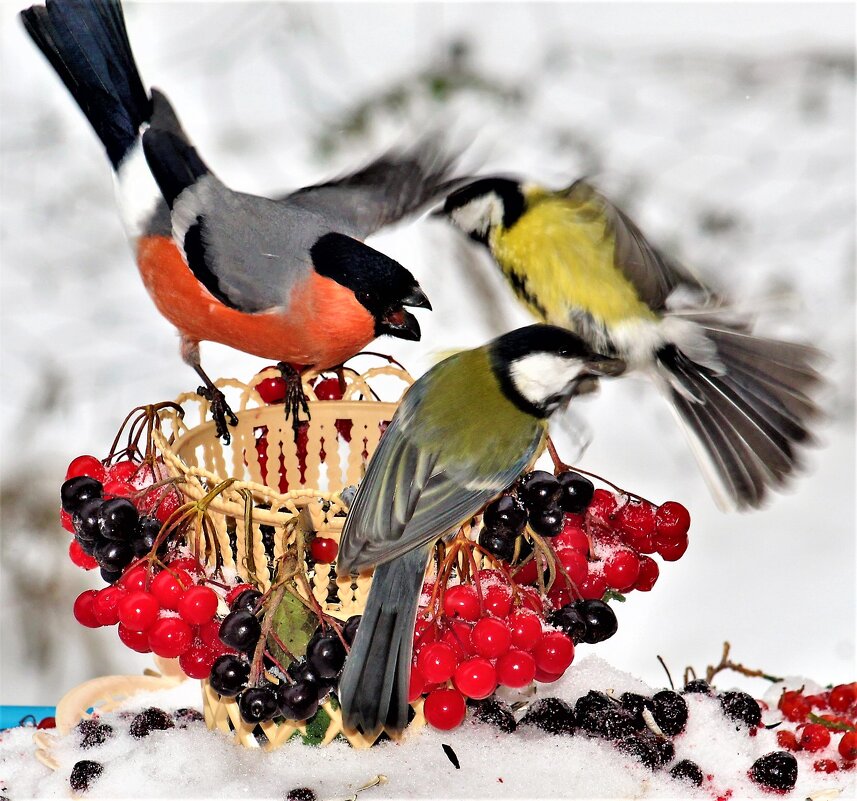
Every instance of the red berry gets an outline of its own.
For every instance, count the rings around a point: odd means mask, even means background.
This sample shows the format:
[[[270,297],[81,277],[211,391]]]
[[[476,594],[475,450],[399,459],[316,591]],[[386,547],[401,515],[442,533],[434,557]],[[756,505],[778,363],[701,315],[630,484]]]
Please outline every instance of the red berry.
[[[848,711],[855,701],[855,692],[851,685],[842,684],[832,688],[829,694],[829,702],[830,708],[838,712],[844,712]]]
[[[199,575],[203,573],[203,569],[198,560],[192,556],[186,556],[175,559],[168,563],[168,567],[173,570],[183,570],[191,574],[195,574]]]
[[[102,625],[95,616],[93,608],[93,603],[98,592],[94,590],[86,590],[78,595],[73,604],[73,614],[76,620],[83,626],[91,628],[96,628]]]
[[[325,378],[318,381],[313,388],[316,396],[319,401],[326,400],[338,400],[342,399],[343,395],[338,378]]]
[[[98,566],[98,564],[95,558],[85,553],[76,539],[70,541],[68,552],[70,560],[77,566],[85,570],[91,570]]]
[[[207,679],[211,672],[211,668],[217,656],[213,651],[200,644],[194,644],[179,656],[178,660],[180,668],[189,677],[193,679]]]
[[[640,562],[638,557],[629,550],[620,549],[605,561],[604,568],[604,578],[608,586],[620,592],[625,592],[632,588],[637,580],[640,570]]]
[[[255,384],[255,388],[265,403],[270,404],[279,403],[284,401],[287,393],[287,385],[285,379],[279,374],[279,367],[272,365],[263,369],[266,371],[269,370],[278,372],[276,376],[265,378]]]
[[[551,683],[556,681],[562,677],[563,673],[552,673],[536,667],[535,676],[535,680],[541,683]]]
[[[120,623],[117,629],[118,636],[123,643],[130,649],[140,653],[149,653],[153,650],[149,647],[148,632],[139,632],[129,629]]]
[[[484,658],[475,658],[462,662],[456,669],[453,676],[453,683],[460,692],[471,699],[478,700],[486,698],[493,693],[497,686],[497,677],[495,668],[489,660]]]
[[[231,606],[240,594],[248,590],[254,590],[257,588],[253,585],[248,583],[241,583],[229,590],[225,598],[227,606]]]
[[[148,571],[145,565],[139,564],[125,571],[125,572],[116,584],[130,592],[134,590],[145,590],[148,577]]]
[[[475,588],[471,585],[462,585],[449,586],[444,595],[443,608],[446,615],[453,618],[458,617],[465,620],[474,621],[480,617],[480,611],[479,598]]]
[[[832,773],[838,771],[838,767],[835,761],[831,759],[820,759],[813,762],[813,767],[816,772]]]
[[[129,498],[134,495],[137,491],[130,483],[123,481],[109,480],[104,484],[103,491],[103,496],[106,497],[112,496]]]
[[[809,694],[805,696],[812,707],[816,709],[828,709],[828,702],[827,697],[823,694]]]
[[[67,512],[63,508],[60,511],[60,521],[63,528],[70,533],[74,534],[75,532],[72,516]]]
[[[312,557],[316,562],[324,564],[332,563],[336,558],[338,551],[338,545],[335,539],[317,536],[312,541],[310,547],[310,552]]]
[[[671,501],[667,501],[658,508],[655,517],[656,528],[658,535],[675,536],[686,535],[689,530],[690,524],[690,516],[688,511],[682,504]]]
[[[512,595],[510,590],[506,587],[496,585],[487,588],[483,595],[483,599],[485,611],[493,615],[498,618],[504,618],[508,616],[512,609]]]
[[[557,549],[556,554],[558,560],[565,570],[573,584],[577,585],[584,580],[588,572],[588,561],[584,552],[568,547],[561,549]]]
[[[533,654],[537,667],[546,672],[562,674],[566,670],[573,660],[574,654],[574,647],[570,638],[562,632],[549,632],[544,634],[542,638],[533,650]]]
[[[148,641],[152,651],[157,655],[166,658],[173,658],[179,656],[190,648],[193,640],[193,634],[190,626],[181,619],[176,617],[159,618],[148,630]]]
[[[43,730],[48,729],[52,729],[56,728],[56,720],[54,716],[48,716],[43,718],[37,723],[36,728]]]
[[[844,760],[851,761],[857,760],[857,732],[849,731],[843,734],[838,745],[838,752]]]
[[[473,649],[471,643],[471,626],[467,622],[460,620],[454,620],[449,622],[448,627],[441,638],[441,641],[449,645],[455,653],[457,663],[473,654]]]
[[[440,730],[450,730],[460,725],[464,720],[466,709],[465,699],[456,689],[436,689],[428,694],[424,703],[423,712],[428,723],[433,727]]]
[[[655,539],[656,550],[665,561],[676,561],[683,556],[687,549],[688,545],[688,539],[686,535],[674,537],[665,538],[658,534]]]
[[[640,502],[630,501],[617,511],[616,522],[622,532],[624,542],[641,553],[652,553],[654,549],[654,536],[656,528],[655,515],[655,508],[647,502]]]
[[[418,617],[415,624],[414,637],[414,649],[415,653],[423,646],[429,643],[437,640],[437,629],[433,621],[430,621],[422,617]]]
[[[618,504],[617,498],[609,491],[602,489],[596,489],[593,494],[593,497],[586,511],[587,518],[601,525],[612,527],[613,523],[612,519],[617,510]]]
[[[141,464],[128,460],[122,460],[112,465],[107,471],[107,480],[110,482],[125,482],[131,484],[141,467]]]
[[[420,672],[415,666],[412,666],[410,676],[408,698],[408,702],[411,703],[415,702],[424,692],[426,685],[425,679]]]
[[[778,707],[785,718],[793,722],[801,722],[805,720],[807,716],[811,711],[811,706],[800,692],[796,691],[784,691],[778,702]]]
[[[512,642],[512,636],[508,624],[496,618],[483,618],[474,625],[471,634],[471,642],[477,654],[490,659],[496,658],[509,650]]]
[[[102,462],[95,457],[90,455],[81,455],[72,460],[67,469],[66,476],[66,480],[79,476],[89,476],[103,483],[107,477],[107,472]]]
[[[515,582],[520,585],[527,585],[534,584],[538,579],[538,567],[535,559],[531,559],[513,574]]]
[[[151,583],[150,591],[157,599],[163,609],[177,610],[180,599],[186,589],[194,585],[194,581],[188,573],[182,570],[172,571],[165,569],[156,575]]]
[[[565,520],[564,527],[561,533],[553,538],[552,542],[558,553],[561,549],[570,548],[587,555],[589,551],[589,540],[581,524],[576,521],[579,517],[575,515],[566,515]],[[569,518],[575,518],[574,522],[569,522]]]
[[[586,599],[601,599],[607,589],[607,584],[603,575],[601,572],[594,572],[590,567],[590,571],[584,580],[579,583],[577,588],[581,598]]]
[[[821,724],[810,723],[803,726],[799,739],[800,747],[804,750],[812,752],[818,751],[823,749],[829,744],[831,739],[829,730]]]
[[[118,620],[125,627],[133,631],[142,632],[148,630],[157,619],[160,609],[157,599],[152,594],[138,590],[128,593],[119,601]]]
[[[777,743],[780,747],[794,752],[799,750],[798,740],[792,730],[782,729],[777,731],[776,736]]]
[[[571,586],[565,577],[561,575],[548,592],[547,596],[552,605],[556,610],[574,601],[576,596],[572,594]]]
[[[197,585],[187,588],[179,599],[177,609],[182,619],[192,625],[200,625],[212,619],[216,613],[219,599],[216,593],[209,587]]]
[[[536,662],[531,654],[518,649],[512,649],[497,659],[496,666],[497,680],[501,685],[511,688],[518,688],[523,687],[531,683],[535,677],[536,671]]]
[[[453,674],[457,664],[456,654],[451,646],[443,642],[433,642],[425,645],[420,651],[417,657],[416,665],[427,682],[433,684],[444,682],[450,679]]]
[[[508,623],[510,628],[512,645],[517,649],[531,651],[542,638],[542,626],[539,617],[530,611],[520,610],[509,616]]]
[[[102,626],[115,625],[119,619],[119,603],[126,596],[126,591],[117,586],[108,586],[98,591],[92,605],[92,609],[95,617]]]
[[[219,640],[219,632],[221,621],[214,619],[206,621],[199,626],[197,635],[202,644],[211,650],[217,650],[228,647]]]
[[[148,503],[148,509],[152,511],[154,515],[162,524],[166,523],[175,512],[182,506],[184,499],[180,492],[173,488],[166,487],[159,487],[146,493],[143,500],[143,504]]]
[[[651,590],[659,577],[659,569],[657,564],[654,560],[647,556],[641,556],[639,561],[640,563],[640,569],[639,574],[633,588],[638,591],[647,592]]]
[[[544,614],[544,606],[541,598],[537,591],[529,587],[525,587],[520,590],[521,607],[534,612],[539,615]]]

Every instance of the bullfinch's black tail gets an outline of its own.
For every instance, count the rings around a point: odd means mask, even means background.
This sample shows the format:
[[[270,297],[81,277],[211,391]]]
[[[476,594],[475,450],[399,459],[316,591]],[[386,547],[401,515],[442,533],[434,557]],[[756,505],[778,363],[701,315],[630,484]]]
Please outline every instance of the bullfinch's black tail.
[[[739,509],[760,507],[770,489],[781,487],[800,466],[800,448],[813,442],[809,424],[820,412],[813,398],[823,382],[815,367],[823,355],[816,349],[798,344],[757,337],[744,330],[703,323],[701,327],[707,340],[715,346],[718,365],[707,367],[693,361],[675,345],[665,346],[656,356],[664,387],[689,436],[696,455],[722,507]]]
[[[429,552],[424,548],[419,548],[378,567],[375,571],[365,610],[339,684],[339,696],[346,728],[362,730],[367,735],[374,736],[382,728],[395,735],[404,730],[408,722],[408,699],[414,624]]]
[[[150,98],[140,78],[129,43],[122,9],[118,0],[47,0],[45,6],[34,6],[21,12],[23,23],[28,33],[54,68],[88,119],[104,146],[115,169],[136,142],[141,124],[148,121],[151,111]]]

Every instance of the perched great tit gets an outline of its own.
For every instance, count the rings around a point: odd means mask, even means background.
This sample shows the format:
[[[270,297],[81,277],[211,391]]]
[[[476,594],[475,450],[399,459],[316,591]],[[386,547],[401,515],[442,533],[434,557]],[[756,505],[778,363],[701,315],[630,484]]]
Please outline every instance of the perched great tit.
[[[405,395],[368,466],[343,527],[337,566],[341,575],[376,567],[365,610],[338,688],[346,726],[374,735],[383,727],[395,735],[407,725],[407,699],[415,618],[426,565],[436,540],[454,534],[460,525],[514,481],[541,449],[550,414],[566,406],[572,397],[593,390],[600,375],[619,375],[625,368],[623,361],[598,355],[581,339],[565,329],[537,324],[508,333],[481,347],[453,355],[436,365],[413,385]]]
[[[650,244],[629,218],[587,182],[580,179],[564,190],[552,191],[502,176],[478,179],[451,193],[438,213],[488,249],[520,301],[540,320],[575,331],[595,351],[623,358],[630,370],[647,371],[671,403],[721,508],[759,507],[771,488],[780,487],[798,466],[797,445],[811,443],[809,423],[819,412],[813,397],[822,380],[815,367],[822,354],[812,347],[752,335],[749,322],[726,315],[724,301],[693,274]]]
[[[159,310],[180,332],[182,356],[206,384],[221,434],[232,416],[223,397],[200,367],[199,341],[215,341],[266,359],[279,361],[292,378],[303,367],[322,369],[343,363],[382,333],[413,341],[420,338],[419,322],[404,307],[432,308],[413,275],[400,264],[363,243],[368,235],[442,197],[455,185],[448,182],[451,160],[436,143],[427,140],[406,152],[387,154],[353,174],[273,199],[236,192],[226,186],[210,171],[186,136],[168,100],[160,91],[146,89],[136,68],[119,0],[50,0],[21,12],[25,28],[72,94],[103,144],[115,173],[119,206],[144,284]]]

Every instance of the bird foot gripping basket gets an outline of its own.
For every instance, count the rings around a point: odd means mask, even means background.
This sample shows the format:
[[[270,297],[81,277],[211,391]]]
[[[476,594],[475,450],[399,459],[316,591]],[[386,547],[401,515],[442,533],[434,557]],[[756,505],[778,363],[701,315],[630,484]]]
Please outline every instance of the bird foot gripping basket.
[[[385,428],[412,379],[404,369],[385,364],[360,374],[347,369],[335,378],[318,377],[304,384],[310,417],[295,428],[284,412],[285,383],[276,368],[265,369],[248,384],[229,379],[217,382],[238,418],[226,441],[217,437],[207,398],[190,392],[174,402],[141,408],[125,422],[128,442],[103,461],[81,456],[69,469],[102,486],[95,502],[103,519],[108,505],[133,503],[140,515],[135,530],[139,533],[142,521],[154,518],[148,540],[130,543],[133,553],[105,575],[104,543],[88,543],[85,529],[86,508],[68,514],[85,567],[99,566],[112,587],[82,594],[75,605],[75,615],[85,625],[119,624],[119,637],[131,648],[177,659],[185,675],[202,680],[204,717],[209,728],[234,734],[235,740],[248,747],[276,748],[296,734],[312,744],[326,744],[341,734],[356,747],[368,747],[375,739],[344,730],[335,696],[330,694],[354,631],[343,623],[362,612],[372,577],[337,578],[334,562],[349,501]],[[241,709],[235,691],[258,685],[287,694],[311,680],[318,682],[318,697],[277,697],[273,715],[270,695],[258,694]],[[313,639],[321,641],[321,675],[313,675],[304,654]],[[102,614],[103,596],[115,590],[114,614]],[[223,645],[224,626],[233,628],[233,648]],[[129,677],[121,677],[116,694],[129,695]],[[100,699],[110,703],[110,688],[99,686]],[[154,613],[147,611],[151,594],[158,598]],[[423,724],[419,708],[415,707],[414,726]]]

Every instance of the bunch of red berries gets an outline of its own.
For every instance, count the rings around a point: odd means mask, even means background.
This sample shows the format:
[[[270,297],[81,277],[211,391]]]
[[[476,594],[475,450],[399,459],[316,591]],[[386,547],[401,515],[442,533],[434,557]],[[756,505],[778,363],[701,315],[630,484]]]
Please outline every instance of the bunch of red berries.
[[[108,583],[114,583],[133,559],[149,554],[163,523],[181,506],[182,496],[174,487],[163,483],[166,473],[163,463],[157,460],[149,462],[136,462],[129,459],[119,461],[108,467],[94,456],[85,455],[75,458],[69,465],[61,492],[61,522],[64,528],[75,535],[69,547],[69,555],[73,563],[87,571],[100,566],[103,579]]]
[[[796,725],[792,728],[781,727],[777,732],[777,741],[781,747],[794,752],[805,752],[820,756],[813,764],[815,771],[829,773],[842,769],[851,770],[857,765],[857,683],[837,685],[828,690],[817,694],[805,693],[801,690],[784,691],[777,703],[785,721]]]
[[[497,570],[482,570],[474,574],[471,581],[442,588],[425,585],[414,636],[414,653],[409,696],[411,703],[425,693],[424,714],[430,725],[443,730],[457,727],[464,719],[466,699],[480,700],[491,696],[499,686],[521,688],[535,680],[550,682],[561,677],[574,658],[574,644],[568,635],[547,625],[541,600],[533,589],[518,587]]]

